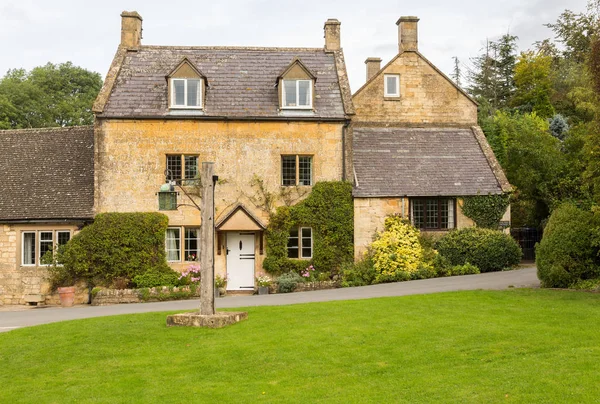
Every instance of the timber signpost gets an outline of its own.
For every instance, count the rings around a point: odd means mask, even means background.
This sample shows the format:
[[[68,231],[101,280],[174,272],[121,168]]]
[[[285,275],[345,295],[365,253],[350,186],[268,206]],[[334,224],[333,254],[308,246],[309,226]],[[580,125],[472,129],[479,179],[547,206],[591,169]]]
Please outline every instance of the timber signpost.
[[[214,162],[203,162],[201,174],[202,194],[201,207],[201,249],[200,254],[201,280],[200,307],[198,312],[176,314],[167,316],[167,326],[188,326],[212,328],[220,328],[247,319],[248,315],[246,312],[215,312],[214,281],[215,219],[214,192],[217,178],[214,174]]]

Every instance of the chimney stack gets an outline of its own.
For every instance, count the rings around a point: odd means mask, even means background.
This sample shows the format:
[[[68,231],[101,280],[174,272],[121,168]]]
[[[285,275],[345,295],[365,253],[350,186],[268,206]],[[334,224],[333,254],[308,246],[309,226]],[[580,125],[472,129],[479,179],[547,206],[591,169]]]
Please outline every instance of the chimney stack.
[[[325,47],[325,51],[335,51],[340,50],[340,27],[341,23],[336,19],[328,19],[324,25]]]
[[[367,81],[371,79],[372,77],[378,73],[381,67],[381,63],[382,59],[380,58],[370,57],[365,60],[366,68],[366,79]]]
[[[135,11],[129,12],[124,10],[121,14],[122,19],[121,34],[121,46],[122,46],[128,49],[133,48],[138,48],[141,46],[142,30],[142,17]]]
[[[399,53],[406,51],[418,51],[418,24],[419,18],[415,16],[403,16],[397,21],[399,36]]]

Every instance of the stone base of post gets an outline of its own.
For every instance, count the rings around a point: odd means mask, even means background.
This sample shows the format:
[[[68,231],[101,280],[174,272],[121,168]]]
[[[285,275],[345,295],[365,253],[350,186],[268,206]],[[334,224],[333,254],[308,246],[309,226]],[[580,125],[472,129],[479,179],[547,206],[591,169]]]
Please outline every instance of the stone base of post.
[[[181,313],[167,316],[167,326],[184,326],[193,327],[216,328],[220,328],[237,323],[248,318],[248,312],[217,312],[211,315],[203,315],[197,312],[192,313]]]

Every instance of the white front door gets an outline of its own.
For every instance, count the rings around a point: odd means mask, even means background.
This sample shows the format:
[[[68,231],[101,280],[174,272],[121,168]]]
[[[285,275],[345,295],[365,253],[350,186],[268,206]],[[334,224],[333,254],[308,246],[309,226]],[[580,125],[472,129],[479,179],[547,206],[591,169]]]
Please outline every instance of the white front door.
[[[255,237],[254,233],[242,232],[227,232],[227,273],[228,275],[227,290],[254,290],[254,285],[255,246]]]

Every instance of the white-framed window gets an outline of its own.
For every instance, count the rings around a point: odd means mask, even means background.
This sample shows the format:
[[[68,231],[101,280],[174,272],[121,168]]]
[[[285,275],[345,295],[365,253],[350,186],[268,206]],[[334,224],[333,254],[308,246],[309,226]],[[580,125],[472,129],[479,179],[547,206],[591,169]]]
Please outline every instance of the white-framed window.
[[[202,109],[202,88],[203,80],[196,78],[170,78],[171,88],[171,108],[177,108]]]
[[[21,234],[21,266],[46,266],[51,260],[46,263],[42,263],[45,255],[50,252],[53,254],[56,249],[71,240],[71,230],[40,230],[36,231],[23,231]]]
[[[312,173],[313,169],[312,160],[312,156],[292,155],[281,155],[281,162],[282,184],[284,186],[312,186]]]
[[[384,97],[400,97],[400,75],[396,74],[384,74]]]
[[[286,80],[282,80],[283,85],[282,96],[282,108],[289,109],[312,109],[312,98],[313,84],[312,80]]]
[[[196,227],[185,227],[184,232],[185,261],[200,261],[200,228]]]
[[[36,231],[28,231],[22,233],[22,266],[36,266]]]
[[[172,262],[176,262],[181,261],[181,229],[177,227],[168,227],[166,233],[166,238],[165,243],[166,255],[167,261]]]
[[[288,258],[295,258],[308,259],[312,258],[313,241],[312,234],[312,228],[308,227],[301,227],[299,228],[291,228],[288,240]]]

